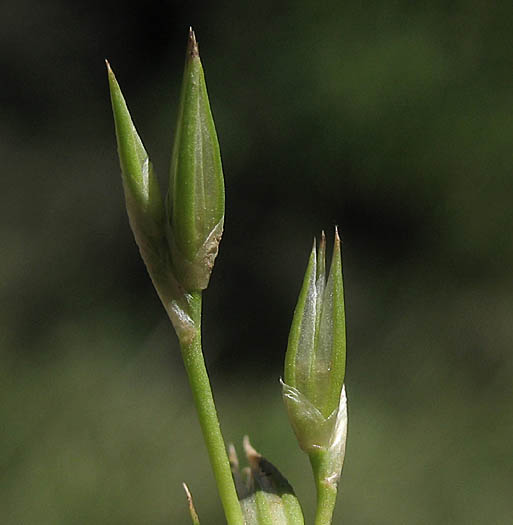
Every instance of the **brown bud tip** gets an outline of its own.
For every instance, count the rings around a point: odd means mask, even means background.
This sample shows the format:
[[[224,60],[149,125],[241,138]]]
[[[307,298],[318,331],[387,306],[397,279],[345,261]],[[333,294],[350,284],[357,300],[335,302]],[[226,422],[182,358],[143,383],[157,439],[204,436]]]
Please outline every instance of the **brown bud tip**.
[[[199,57],[199,50],[197,41],[193,30],[191,26],[189,29],[188,43],[187,48],[187,56],[189,56],[193,58],[195,57]]]
[[[231,442],[228,447],[228,454],[230,465],[233,471],[233,469],[238,470],[239,468],[239,462],[235,447]]]
[[[189,489],[186,483],[184,482],[182,482],[182,485],[186,494],[186,496],[190,503],[191,500],[192,502],[192,497]]]
[[[321,252],[325,250],[326,242],[326,236],[324,230],[322,230],[321,233],[320,243],[319,247],[319,251]]]
[[[108,60],[106,59],[105,58],[105,62],[107,70],[108,76],[111,78],[115,78],[115,76],[110,64]]]
[[[189,509],[190,514],[193,525],[199,525],[200,521],[194,505],[193,499],[190,491],[186,483],[184,481],[182,484],[188,501]]]
[[[253,448],[251,444],[248,436],[246,435],[243,439],[243,447],[247,458],[249,463],[252,468],[258,468],[259,462],[262,456]]]

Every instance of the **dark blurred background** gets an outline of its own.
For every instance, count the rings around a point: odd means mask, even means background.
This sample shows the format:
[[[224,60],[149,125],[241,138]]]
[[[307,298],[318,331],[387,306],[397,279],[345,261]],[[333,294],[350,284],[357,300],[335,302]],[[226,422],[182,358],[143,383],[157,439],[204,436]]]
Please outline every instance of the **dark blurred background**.
[[[125,214],[104,61],[108,57],[165,187],[188,29],[192,23],[198,38],[224,162],[227,197],[225,234],[205,304],[205,350],[225,437],[239,445],[243,434],[290,478],[311,521],[315,497],[307,460],[297,447],[282,405],[279,384],[288,330],[313,236],[338,224],[343,240],[348,340],[347,385],[350,415],[348,446],[335,524],[506,524],[512,522],[513,358],[513,208],[512,145],[513,137],[512,4],[507,2],[270,2],[148,2],[136,4],[19,0],[2,4],[0,40],[0,152],[2,157],[0,292],[0,521],[4,525],[188,523],[181,480],[189,482],[203,524],[224,522],[180,359],[177,342],[138,254]]]

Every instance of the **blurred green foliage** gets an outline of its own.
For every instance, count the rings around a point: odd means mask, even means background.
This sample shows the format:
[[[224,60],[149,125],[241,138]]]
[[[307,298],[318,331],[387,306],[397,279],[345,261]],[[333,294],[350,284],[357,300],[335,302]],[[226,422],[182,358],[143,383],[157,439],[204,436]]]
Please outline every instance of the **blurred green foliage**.
[[[510,523],[511,513],[513,415],[512,400],[513,223],[511,35],[512,4],[482,2],[323,2],[198,4],[151,2],[119,12],[117,3],[107,0],[100,5],[20,0],[7,8],[1,18],[0,151],[4,165],[0,212],[0,326],[0,510],[2,525],[90,523],[187,523],[187,509],[180,482],[187,480],[204,523],[222,523],[221,512],[179,357],[178,346],[135,247],[125,214],[103,59],[110,59],[131,103],[130,110],[163,181],[167,176],[187,28],[192,23],[198,36],[223,157],[227,192],[226,231],[205,302],[205,347],[226,438],[237,443],[248,432],[254,445],[291,480],[311,519],[314,495],[309,470],[288,426],[278,384],[292,312],[314,234],[337,223],[342,234],[348,330],[349,437],[336,522],[357,524]]]

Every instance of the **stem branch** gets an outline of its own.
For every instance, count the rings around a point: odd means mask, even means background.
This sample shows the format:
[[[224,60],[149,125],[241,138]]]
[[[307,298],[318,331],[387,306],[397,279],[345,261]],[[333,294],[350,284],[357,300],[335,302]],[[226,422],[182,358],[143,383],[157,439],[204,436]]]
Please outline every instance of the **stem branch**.
[[[314,454],[309,454],[315,480],[317,493],[317,502],[315,520],[315,525],[331,525],[337,496],[337,484],[326,480],[326,470],[328,458],[328,451],[322,450]]]
[[[193,318],[196,328],[196,334],[191,342],[181,344],[182,354],[204,439],[228,525],[245,525],[234,484],[227,454],[218,419],[210,383],[203,356],[201,341],[201,292],[194,292],[192,299],[192,308]]]

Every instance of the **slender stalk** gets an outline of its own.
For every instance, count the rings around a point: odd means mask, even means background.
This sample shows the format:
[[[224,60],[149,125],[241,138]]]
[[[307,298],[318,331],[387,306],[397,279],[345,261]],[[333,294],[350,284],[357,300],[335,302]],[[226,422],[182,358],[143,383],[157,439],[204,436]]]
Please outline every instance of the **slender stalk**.
[[[317,494],[317,503],[315,519],[315,525],[331,525],[337,496],[337,485],[329,482],[325,478],[322,471],[325,470],[325,462],[327,459],[327,451],[320,451],[316,454],[310,454],[310,459],[315,479]]]
[[[206,445],[216,482],[228,525],[244,525],[244,520],[233,480],[229,462],[217,415],[211,387],[202,352],[201,337],[201,313],[202,299],[201,292],[194,292],[192,300],[192,315],[196,328],[196,334],[191,342],[181,345],[183,359],[189,380],[204,439]]]

